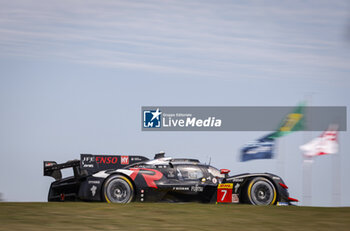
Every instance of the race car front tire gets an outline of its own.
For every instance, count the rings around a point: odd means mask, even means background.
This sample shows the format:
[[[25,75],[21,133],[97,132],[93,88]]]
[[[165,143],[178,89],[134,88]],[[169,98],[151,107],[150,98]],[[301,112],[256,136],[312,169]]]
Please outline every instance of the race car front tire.
[[[109,178],[108,178],[104,184],[103,189],[103,194],[104,200],[108,202],[109,203],[127,203],[131,202],[134,197],[134,189],[133,185],[127,177],[119,175],[114,175]]]
[[[276,191],[275,187],[271,181],[263,177],[257,177],[252,179],[249,183],[247,190],[248,198],[248,202],[254,205],[273,205],[276,201],[277,194]]]

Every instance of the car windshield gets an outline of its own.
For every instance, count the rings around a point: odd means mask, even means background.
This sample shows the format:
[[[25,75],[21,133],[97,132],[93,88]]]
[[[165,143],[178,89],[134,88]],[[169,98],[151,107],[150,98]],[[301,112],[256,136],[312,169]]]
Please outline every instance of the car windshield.
[[[219,170],[211,166],[208,167],[208,172],[214,176],[215,177],[222,178],[226,177],[222,174],[221,174]]]

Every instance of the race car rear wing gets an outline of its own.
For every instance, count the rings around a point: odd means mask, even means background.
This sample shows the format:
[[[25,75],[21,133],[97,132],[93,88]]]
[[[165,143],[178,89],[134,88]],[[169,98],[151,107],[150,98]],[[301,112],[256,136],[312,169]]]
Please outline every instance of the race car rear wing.
[[[80,161],[78,160],[72,160],[70,161],[65,162],[67,163],[58,164],[54,161],[44,161],[44,176],[50,176],[54,178],[55,180],[59,180],[62,179],[62,174],[60,170],[63,169],[72,167],[74,172],[75,177],[76,176],[81,174],[80,167],[79,169],[80,163]]]
[[[85,154],[81,154],[80,160],[72,160],[61,164],[57,164],[57,162],[53,161],[44,161],[44,176],[50,176],[57,180],[62,179],[61,169],[69,168],[73,168],[74,175],[76,178],[93,174],[99,171],[110,169],[118,169],[140,162],[149,160],[148,158],[141,156],[130,156],[124,155],[126,156],[116,155],[101,155]]]

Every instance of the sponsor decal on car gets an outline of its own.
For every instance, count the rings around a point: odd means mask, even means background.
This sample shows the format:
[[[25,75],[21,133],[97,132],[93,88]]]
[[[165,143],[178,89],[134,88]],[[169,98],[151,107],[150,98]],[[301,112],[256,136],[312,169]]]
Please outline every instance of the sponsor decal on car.
[[[92,164],[82,164],[82,167],[85,168],[92,168],[95,166]]]
[[[191,189],[188,187],[173,187],[172,190],[177,191],[188,191]]]
[[[225,184],[220,184],[218,185],[218,189],[233,189],[233,184],[231,183],[223,183]]]
[[[102,164],[116,164],[118,160],[119,159],[115,156],[107,156],[109,157],[101,156],[96,156],[96,163],[100,164],[104,163]]]
[[[238,189],[240,186],[240,185],[241,184],[237,183],[234,188],[235,188],[235,191],[233,192],[237,193]]]
[[[81,161],[82,167],[85,168],[92,168],[94,167],[93,163],[95,160],[96,159],[92,156],[84,156]]]
[[[223,184],[219,184],[217,190],[217,202],[220,203],[232,203],[232,198],[233,200],[232,194],[233,184],[231,183],[225,183]]]
[[[239,203],[239,198],[238,194],[232,194],[232,203]]]
[[[88,181],[88,184],[100,184],[100,181]]]
[[[203,187],[201,187],[197,185],[195,186],[191,186],[191,191],[196,192],[203,192]]]
[[[90,190],[92,194],[92,196],[95,196],[97,187],[94,185],[90,188]]]
[[[129,163],[129,156],[121,156],[121,164],[124,165],[128,165]]]
[[[142,158],[138,157],[131,157],[131,161],[136,161],[134,162],[138,161],[142,161]]]

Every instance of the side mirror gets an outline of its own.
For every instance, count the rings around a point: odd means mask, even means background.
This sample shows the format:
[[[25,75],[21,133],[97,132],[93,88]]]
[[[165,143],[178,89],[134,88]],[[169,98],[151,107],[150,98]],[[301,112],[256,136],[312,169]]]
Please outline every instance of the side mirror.
[[[227,177],[230,171],[229,169],[220,169],[220,173],[225,175],[225,177]]]

